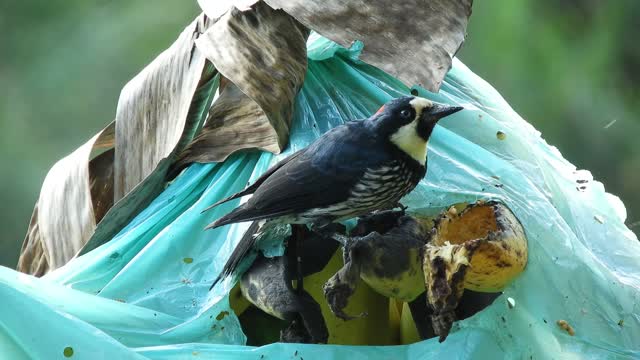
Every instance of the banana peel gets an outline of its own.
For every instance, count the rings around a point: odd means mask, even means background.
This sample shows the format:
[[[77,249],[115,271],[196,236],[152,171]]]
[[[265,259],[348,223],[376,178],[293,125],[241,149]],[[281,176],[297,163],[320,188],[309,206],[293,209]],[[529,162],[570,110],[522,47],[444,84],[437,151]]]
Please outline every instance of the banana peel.
[[[465,289],[481,292],[499,292],[524,270],[527,262],[527,243],[523,228],[513,213],[503,204],[493,201],[488,202],[480,201],[465,208],[461,211],[449,210],[436,219],[431,238],[424,250],[423,269],[428,302],[433,309],[432,322],[435,333],[444,341],[456,319],[454,311]]]
[[[435,218],[423,218],[398,214],[393,224],[394,213],[373,215],[362,220],[364,231],[356,232],[345,245],[344,265],[324,286],[327,302],[335,315],[346,320],[354,317],[344,312],[344,306],[351,302],[350,297],[360,279],[377,292],[389,298],[408,303],[419,301],[417,297],[427,291],[427,302],[431,311],[413,314],[420,317],[413,322],[421,334],[436,333],[443,342],[457,316],[467,317],[483,308],[487,303],[524,269],[527,261],[527,245],[522,226],[506,206],[494,201],[480,202],[473,204],[456,204]],[[460,307],[460,302],[465,288],[474,291]],[[413,327],[402,324],[409,316],[401,316],[401,330]],[[423,324],[423,316],[431,317],[431,324]],[[477,294],[482,292],[490,293],[493,297]],[[385,222],[386,230],[378,225]]]
[[[426,245],[425,259],[423,265],[427,290],[427,300],[433,310],[432,319],[433,330],[439,337],[440,342],[444,341],[450,330],[453,323],[456,319],[455,310],[464,291],[466,270],[469,266],[469,260],[479,245],[477,241],[470,241],[461,245],[454,245],[448,244],[441,246]]]

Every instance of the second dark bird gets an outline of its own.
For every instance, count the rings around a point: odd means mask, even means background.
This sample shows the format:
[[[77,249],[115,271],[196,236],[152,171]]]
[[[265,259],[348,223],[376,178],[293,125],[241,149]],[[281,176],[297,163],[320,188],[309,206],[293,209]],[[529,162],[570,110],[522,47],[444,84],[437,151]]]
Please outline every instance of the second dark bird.
[[[214,204],[210,208],[230,200],[253,194],[248,201],[209,225],[207,230],[229,224],[248,221],[257,221],[255,226],[261,226],[268,222],[291,224],[307,224],[314,228],[321,228],[331,223],[367,214],[376,210],[394,207],[403,196],[413,190],[426,173],[427,145],[430,136],[438,120],[463,109],[462,107],[442,105],[420,97],[401,97],[390,101],[368,119],[351,121],[330,130],[307,147],[296,152],[276,164],[246,189]],[[255,236],[244,236],[233,252],[216,281],[231,274],[255,243]]]

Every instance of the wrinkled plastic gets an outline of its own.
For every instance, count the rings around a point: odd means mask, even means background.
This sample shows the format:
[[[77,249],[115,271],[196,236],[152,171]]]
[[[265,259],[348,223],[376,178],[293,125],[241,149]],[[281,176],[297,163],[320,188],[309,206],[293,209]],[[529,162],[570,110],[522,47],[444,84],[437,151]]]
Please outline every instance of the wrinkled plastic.
[[[463,105],[466,110],[440,121],[429,144],[427,176],[403,202],[414,211],[433,214],[453,203],[491,198],[504,202],[521,221],[529,239],[529,262],[525,270],[491,306],[471,318],[457,323],[444,344],[432,339],[410,345],[394,347],[278,344],[256,348],[242,345],[247,341],[229,305],[228,294],[235,281],[229,278],[207,291],[248,224],[238,224],[202,232],[205,225],[237,206],[237,200],[201,214],[203,208],[239,190],[268,168],[272,161],[305,146],[322,133],[346,120],[367,117],[390,98],[408,94],[411,90],[379,70],[356,60],[361,43],[348,50],[314,34],[309,41],[309,65],[305,84],[297,99],[289,149],[279,157],[260,152],[235,154],[222,164],[192,164],[144,211],[127,226],[112,241],[40,279],[0,267],[0,352],[2,359],[63,359],[71,347],[74,359],[177,359],[194,358],[237,359],[279,358],[330,359],[362,359],[563,358],[640,358],[640,243],[624,224],[625,208],[585,171],[577,171],[555,148],[546,144],[529,124],[518,116],[493,88],[456,60],[438,95],[418,88],[412,90],[436,101]],[[571,337],[555,323],[563,318],[576,330]],[[277,243],[268,250],[273,256],[283,251]],[[514,298],[516,307],[507,306],[506,297]],[[217,316],[223,311],[231,311],[228,316]]]

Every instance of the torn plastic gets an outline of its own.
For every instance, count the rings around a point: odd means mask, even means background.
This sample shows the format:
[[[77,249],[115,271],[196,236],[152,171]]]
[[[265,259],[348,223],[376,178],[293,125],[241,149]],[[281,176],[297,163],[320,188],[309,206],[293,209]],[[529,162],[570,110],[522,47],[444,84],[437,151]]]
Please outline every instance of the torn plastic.
[[[440,344],[434,339],[396,347],[280,344],[249,348],[238,320],[229,307],[229,292],[236,281],[230,278],[207,290],[249,223],[202,231],[207,223],[233,209],[236,200],[204,214],[199,213],[208,205],[239,190],[268,168],[274,156],[256,151],[235,154],[222,164],[193,164],[183,171],[168,188],[110,242],[39,279],[0,267],[0,355],[13,359],[75,358],[180,359],[198,356],[231,359],[282,358],[283,354],[306,359],[400,359],[525,358],[628,358],[640,356],[640,242],[624,224],[625,207],[586,171],[578,171],[553,147],[546,144],[535,129],[516,114],[492,87],[456,60],[438,95],[419,88],[409,89],[390,76],[356,59],[360,44],[349,51],[315,35],[309,41],[307,78],[296,102],[289,148],[279,157],[303,147],[324,132],[343,121],[367,117],[388,99],[413,92],[440,102],[462,105],[467,109],[440,122],[429,144],[427,176],[403,202],[414,211],[430,216],[453,204],[491,198],[506,204],[521,222],[529,240],[529,261],[526,269],[491,306],[470,318],[455,324],[447,340]],[[560,319],[571,325],[573,337],[556,324]],[[575,181],[587,178],[586,189],[578,192]],[[509,308],[507,298],[518,304]]]

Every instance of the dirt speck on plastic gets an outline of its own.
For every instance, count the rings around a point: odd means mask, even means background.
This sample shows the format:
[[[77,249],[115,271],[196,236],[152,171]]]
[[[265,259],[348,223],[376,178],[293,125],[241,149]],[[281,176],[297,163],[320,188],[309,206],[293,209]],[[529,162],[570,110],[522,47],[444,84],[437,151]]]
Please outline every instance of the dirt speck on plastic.
[[[68,358],[72,357],[74,353],[74,351],[72,347],[65,347],[63,351],[63,355]]]
[[[227,311],[223,311],[221,312],[216,316],[216,320],[220,321],[220,320],[224,319],[228,314],[229,316],[229,312]]]
[[[565,331],[571,336],[573,336],[575,335],[575,331],[571,325],[565,320],[558,320],[557,323],[558,326]]]

